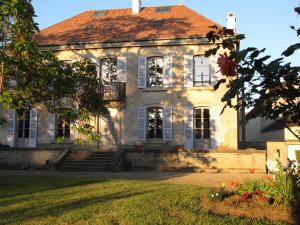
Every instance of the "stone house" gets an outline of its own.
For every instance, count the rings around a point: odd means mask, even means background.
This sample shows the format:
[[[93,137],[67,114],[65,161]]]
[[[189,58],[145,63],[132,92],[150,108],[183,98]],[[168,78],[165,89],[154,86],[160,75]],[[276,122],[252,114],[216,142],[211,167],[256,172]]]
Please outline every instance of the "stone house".
[[[117,149],[122,148],[151,148],[172,149],[182,147],[186,149],[203,150],[218,149],[221,145],[233,149],[237,149],[238,141],[238,129],[237,112],[233,109],[227,109],[221,114],[223,105],[221,99],[226,90],[224,86],[215,91],[213,87],[216,82],[221,76],[217,65],[217,56],[205,57],[204,52],[212,47],[207,41],[205,36],[216,23],[183,5],[156,7],[141,7],[141,0],[133,0],[132,8],[128,9],[98,10],[89,10],[45,29],[38,34],[37,39],[41,49],[52,49],[60,60],[75,61],[84,58],[89,58],[99,65],[99,76],[103,82],[103,92],[109,112],[106,116],[92,117],[92,124],[103,139],[99,148]],[[64,137],[70,144],[79,136],[70,127],[51,114],[34,108],[21,120],[13,110],[7,110],[8,126],[0,131],[0,142],[11,146],[21,148],[27,147],[32,148],[54,144],[56,137]],[[228,24],[233,30],[235,25],[235,14],[228,14]],[[96,142],[89,147],[96,148]]]

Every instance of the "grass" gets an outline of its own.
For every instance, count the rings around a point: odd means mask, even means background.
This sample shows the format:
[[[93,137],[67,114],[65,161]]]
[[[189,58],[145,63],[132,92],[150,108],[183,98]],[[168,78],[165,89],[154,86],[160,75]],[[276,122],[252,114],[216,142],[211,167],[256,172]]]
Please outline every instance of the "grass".
[[[120,180],[98,180],[94,178],[65,178],[43,177],[0,177],[0,224],[94,224],[107,224],[142,225],[147,224],[151,225],[162,224],[180,225],[189,224],[217,225],[228,224],[285,224],[280,222],[270,222],[263,220],[255,220],[230,216],[219,216],[201,211],[199,207],[199,194],[208,190],[191,186],[166,184],[155,182]]]

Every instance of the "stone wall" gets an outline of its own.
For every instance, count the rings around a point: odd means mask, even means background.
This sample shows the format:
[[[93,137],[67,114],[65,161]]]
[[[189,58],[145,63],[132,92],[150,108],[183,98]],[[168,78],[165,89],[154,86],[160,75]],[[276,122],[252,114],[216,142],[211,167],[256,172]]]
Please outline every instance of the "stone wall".
[[[46,165],[47,161],[50,161],[55,159],[64,151],[62,150],[22,150],[24,149],[17,150],[13,150],[7,149],[9,150],[0,150],[0,166],[3,168],[11,168],[16,167],[14,168],[33,167],[43,167]]]
[[[253,172],[253,168],[255,173],[266,173],[266,168],[265,164],[266,160],[266,151],[233,151],[229,152],[215,151],[205,153],[184,151],[172,152],[166,152],[140,151],[142,152],[134,151],[125,152],[124,158],[125,167],[133,169],[147,169],[170,170],[191,169],[197,171],[235,172]]]

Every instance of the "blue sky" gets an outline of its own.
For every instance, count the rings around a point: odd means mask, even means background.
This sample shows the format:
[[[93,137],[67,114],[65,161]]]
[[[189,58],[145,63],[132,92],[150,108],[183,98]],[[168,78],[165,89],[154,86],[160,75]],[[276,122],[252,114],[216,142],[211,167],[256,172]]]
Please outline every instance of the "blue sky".
[[[201,14],[217,22],[222,25],[226,26],[226,16],[228,12],[235,12],[237,16],[237,26],[238,32],[246,34],[246,40],[241,43],[242,48],[252,46],[260,48],[267,48],[268,53],[275,57],[279,57],[281,53],[286,47],[299,41],[294,31],[289,28],[290,25],[300,26],[300,17],[295,14],[293,9],[300,4],[300,0],[204,0],[183,0],[184,4]],[[88,9],[89,0],[33,0],[33,5],[36,11],[37,18],[36,19],[41,29],[49,26],[75,15]],[[131,7],[131,0],[91,0],[91,9],[98,9],[127,8]],[[179,0],[142,0],[142,6],[170,5],[177,4]],[[300,54],[298,53],[289,60],[295,63],[299,58]]]

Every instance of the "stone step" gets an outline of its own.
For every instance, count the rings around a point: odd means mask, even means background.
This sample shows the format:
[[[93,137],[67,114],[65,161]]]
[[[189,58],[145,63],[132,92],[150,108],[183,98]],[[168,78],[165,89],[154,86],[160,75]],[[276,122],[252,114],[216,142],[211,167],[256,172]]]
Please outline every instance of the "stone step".
[[[61,167],[57,170],[62,171],[112,171],[113,168],[111,167],[107,168],[109,167],[101,167],[99,166],[95,167],[91,167],[75,166],[63,166],[65,167]]]
[[[70,165],[81,166],[79,165],[86,166],[95,166],[93,165],[99,166],[97,165],[102,166],[108,166],[113,165],[113,162],[112,161],[108,162],[91,162],[79,161],[81,162],[77,161],[69,161],[65,162],[61,165],[63,166]]]

